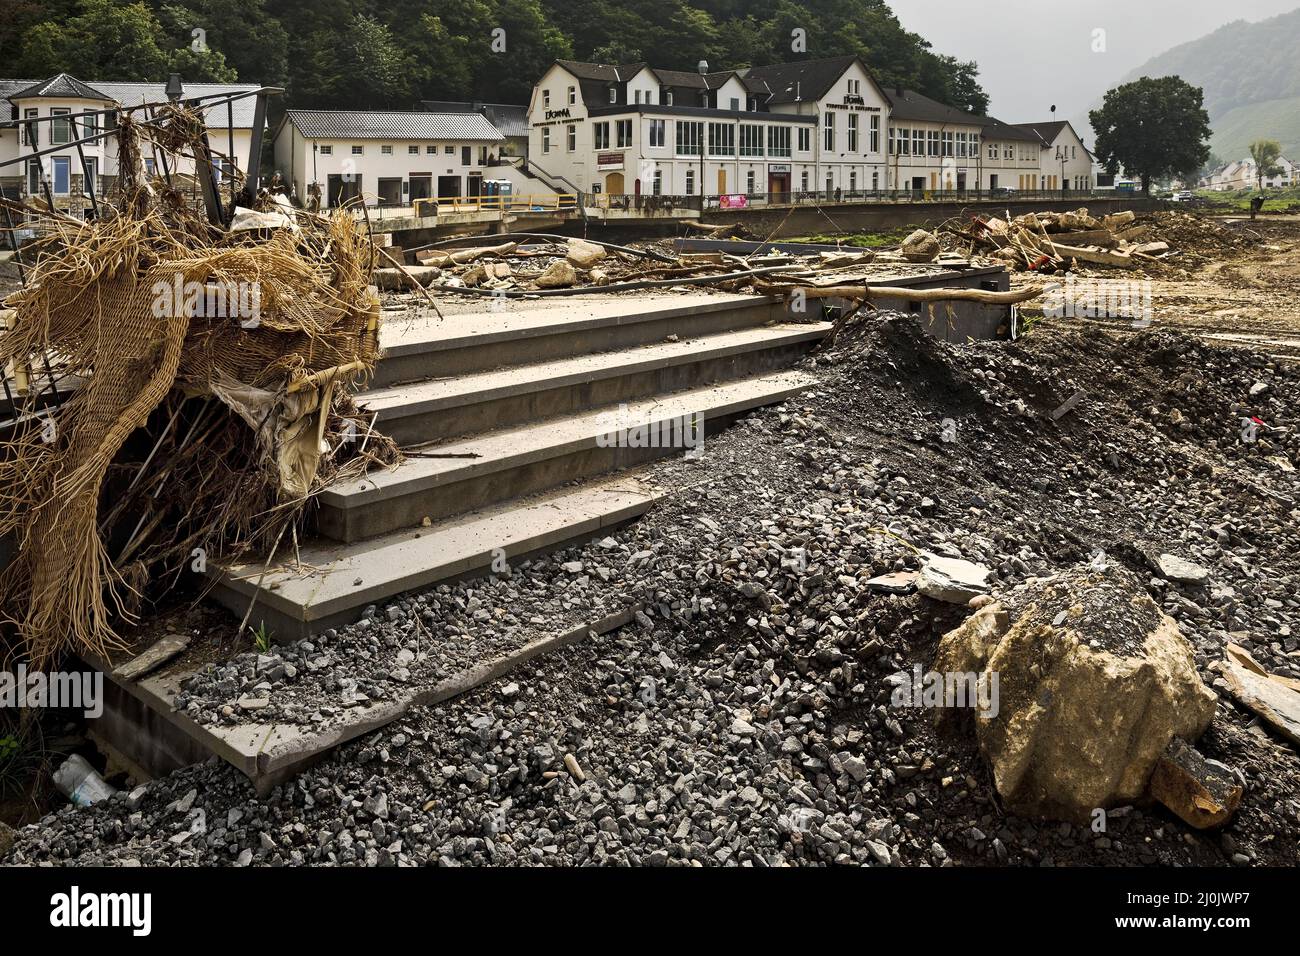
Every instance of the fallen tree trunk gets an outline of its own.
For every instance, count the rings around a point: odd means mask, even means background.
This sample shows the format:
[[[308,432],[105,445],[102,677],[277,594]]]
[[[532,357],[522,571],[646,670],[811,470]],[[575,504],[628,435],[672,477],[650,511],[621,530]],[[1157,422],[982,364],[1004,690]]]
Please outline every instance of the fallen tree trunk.
[[[1000,292],[978,289],[960,288],[920,289],[896,286],[847,285],[816,287],[759,283],[757,289],[766,294],[787,295],[797,290],[803,292],[807,298],[900,299],[917,302],[958,301],[968,301],[986,304],[1016,304],[1041,296],[1044,291],[1044,286],[1031,286],[1023,289]]]
[[[514,251],[519,244],[515,242],[508,242],[497,246],[480,247],[450,252],[435,250],[417,252],[416,255],[421,264],[441,267],[451,264],[463,264],[471,262],[481,257],[491,255],[506,255]]]

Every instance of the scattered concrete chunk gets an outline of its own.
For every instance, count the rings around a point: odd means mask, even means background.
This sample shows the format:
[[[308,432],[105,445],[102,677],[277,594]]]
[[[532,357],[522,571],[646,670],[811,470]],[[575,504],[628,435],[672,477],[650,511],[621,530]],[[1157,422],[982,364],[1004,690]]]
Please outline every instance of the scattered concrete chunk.
[[[566,255],[567,260],[579,268],[589,268],[596,262],[606,257],[607,253],[603,247],[579,238],[568,239]]]
[[[988,593],[987,581],[990,572],[987,567],[962,560],[927,554],[926,560],[917,579],[917,591],[933,599],[956,604],[966,604],[974,597]]]
[[[1188,560],[1169,554],[1160,554],[1157,563],[1161,576],[1171,581],[1193,585],[1203,585],[1209,580],[1209,571]]]
[[[1157,762],[1150,781],[1150,795],[1196,829],[1207,829],[1221,826],[1229,821],[1240,806],[1244,789],[1231,771],[1222,765],[1207,759],[1183,740],[1175,738]]]
[[[940,243],[935,235],[925,230],[918,229],[909,235],[903,242],[901,246],[901,254],[908,262],[930,262],[937,258],[941,250]]]
[[[867,581],[866,585],[869,590],[882,593],[899,595],[910,594],[917,590],[918,572],[893,572],[873,577]]]
[[[565,260],[556,260],[538,277],[534,281],[538,288],[557,288],[573,286],[577,283],[578,277],[573,265]]]

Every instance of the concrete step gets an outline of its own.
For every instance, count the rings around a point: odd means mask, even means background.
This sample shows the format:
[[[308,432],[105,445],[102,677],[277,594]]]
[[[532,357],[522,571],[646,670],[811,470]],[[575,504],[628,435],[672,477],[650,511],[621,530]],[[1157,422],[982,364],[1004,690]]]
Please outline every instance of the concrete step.
[[[360,403],[377,414],[376,427],[405,447],[573,413],[602,406],[758,374],[789,366],[831,330],[829,322],[749,328],[698,338],[642,346],[615,353],[586,354],[545,363],[500,369],[374,390],[359,396]]]
[[[349,542],[419,525],[424,517],[435,520],[593,475],[625,468],[686,450],[686,445],[674,438],[694,439],[692,420],[698,418],[704,436],[717,433],[743,414],[761,406],[780,402],[815,383],[807,374],[786,371],[582,412],[571,416],[497,430],[466,439],[419,447],[417,454],[445,457],[410,457],[397,468],[331,487],[319,494],[318,530],[329,538]],[[643,424],[652,426],[656,439],[646,448],[636,433],[620,437],[619,430]],[[685,425],[673,436],[672,424]]]
[[[750,296],[694,295],[669,296],[655,303],[639,303],[631,313],[626,299],[607,297],[598,301],[554,300],[524,308],[509,304],[498,312],[486,306],[474,312],[405,321],[388,316],[381,328],[382,358],[371,387],[379,388],[399,383],[626,348],[663,341],[670,333],[688,338],[789,320],[781,300]]]
[[[653,505],[657,493],[634,477],[623,475],[586,482],[417,528],[349,544],[319,540],[303,548],[298,559],[282,558],[264,571],[264,561],[257,558],[246,563],[209,563],[207,573],[214,583],[210,595],[242,619],[254,597],[257,603],[248,619],[253,627],[263,624],[279,640],[292,639],[357,619],[365,606],[448,579],[487,571],[498,553],[514,563],[532,554],[606,534],[608,529],[638,517]]]

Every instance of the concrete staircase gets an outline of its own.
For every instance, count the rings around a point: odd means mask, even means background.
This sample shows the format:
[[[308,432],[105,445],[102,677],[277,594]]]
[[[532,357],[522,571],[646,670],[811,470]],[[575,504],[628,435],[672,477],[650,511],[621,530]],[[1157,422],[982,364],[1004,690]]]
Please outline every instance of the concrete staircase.
[[[318,538],[283,560],[211,566],[212,595],[241,617],[256,600],[250,619],[287,640],[356,619],[365,606],[452,578],[488,571],[494,558],[511,561],[598,536],[645,513],[656,500],[655,490],[624,470],[686,449],[608,441],[620,424],[692,425],[711,435],[754,408],[781,401],[810,385],[812,378],[787,369],[827,333],[828,323],[790,323],[780,302],[755,297],[674,296],[656,300],[550,301],[536,308],[478,312],[384,329],[384,355],[372,387],[357,400],[377,415],[376,427],[399,442],[409,455],[400,467],[329,488],[319,497]]]

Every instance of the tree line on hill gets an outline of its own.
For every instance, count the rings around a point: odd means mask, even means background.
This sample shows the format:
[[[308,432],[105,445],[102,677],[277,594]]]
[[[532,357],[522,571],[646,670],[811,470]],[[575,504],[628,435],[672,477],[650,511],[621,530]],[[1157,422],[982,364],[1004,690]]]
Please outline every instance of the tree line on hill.
[[[861,55],[884,87],[908,87],[953,106],[983,115],[989,105],[974,63],[935,52],[925,39],[903,28],[884,0],[775,0],[761,4],[743,0],[352,0],[0,0],[0,60],[7,75],[39,79],[64,71],[88,80],[163,80],[173,71],[189,82],[258,82],[287,88],[285,105],[302,108],[411,108],[425,98],[526,104],[533,83],[555,58],[615,63],[646,62],[660,68],[694,70],[701,59],[716,70],[841,54]]]

